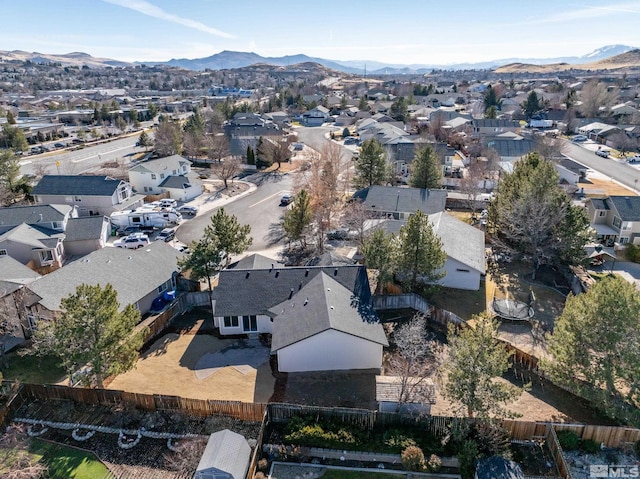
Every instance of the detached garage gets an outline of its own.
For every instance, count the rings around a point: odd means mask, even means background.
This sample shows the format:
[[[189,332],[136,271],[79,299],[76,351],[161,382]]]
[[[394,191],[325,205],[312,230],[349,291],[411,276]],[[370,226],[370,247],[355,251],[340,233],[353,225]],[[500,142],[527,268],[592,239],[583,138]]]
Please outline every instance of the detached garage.
[[[323,272],[316,276],[291,299],[274,307],[270,311],[278,317],[274,324],[272,338],[272,353],[277,354],[278,370],[282,372],[302,372],[306,371],[379,369],[381,366],[383,347],[388,345],[385,334],[376,314],[368,303],[362,303],[347,289],[327,274]]]
[[[244,436],[226,429],[212,434],[209,439],[202,457],[199,463],[193,479],[244,479],[247,473],[250,461],[251,449]]]

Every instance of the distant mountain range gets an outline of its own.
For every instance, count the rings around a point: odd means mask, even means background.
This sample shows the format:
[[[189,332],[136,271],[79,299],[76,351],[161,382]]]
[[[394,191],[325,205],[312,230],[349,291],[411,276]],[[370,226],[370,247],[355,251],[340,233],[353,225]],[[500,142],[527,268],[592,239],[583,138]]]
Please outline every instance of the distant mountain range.
[[[366,71],[367,74],[392,74],[427,73],[435,69],[456,70],[495,69],[501,67],[517,65],[550,65],[564,64],[575,65],[592,64],[633,50],[637,48],[625,45],[610,45],[598,49],[580,57],[561,57],[541,59],[521,58],[511,58],[472,63],[442,64],[390,64],[373,61],[339,61],[313,57],[302,54],[277,57],[264,57],[252,52],[243,52],[223,51],[205,58],[191,59],[172,59],[166,62],[136,62],[137,64],[166,65],[199,71],[207,69],[214,70],[241,68],[257,64],[267,64],[277,66],[286,66],[303,63],[317,63],[327,68],[345,73],[362,74]],[[93,57],[85,53],[79,52],[64,54],[50,54],[34,53],[19,51],[0,51],[0,60],[28,60],[38,63],[60,63],[65,66],[70,65],[85,65],[96,68],[110,66],[114,67],[134,65],[130,63],[111,59]]]

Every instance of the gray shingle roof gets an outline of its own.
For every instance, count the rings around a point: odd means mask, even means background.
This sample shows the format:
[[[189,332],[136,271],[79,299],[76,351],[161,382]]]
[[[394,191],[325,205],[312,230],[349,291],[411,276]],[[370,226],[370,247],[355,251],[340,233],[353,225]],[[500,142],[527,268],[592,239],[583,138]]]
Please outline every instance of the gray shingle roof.
[[[478,271],[483,275],[485,272],[485,241],[484,232],[465,223],[446,213],[443,212],[429,215],[429,220],[433,226],[434,232],[442,241],[444,252],[450,257]],[[398,234],[402,226],[406,225],[406,220],[385,220],[378,223],[375,227],[383,228],[388,232]]]
[[[177,260],[184,255],[164,242],[154,242],[147,247],[136,250],[108,247],[95,251],[31,283],[28,288],[41,298],[40,304],[52,311],[59,310],[61,299],[74,293],[79,284],[102,285],[111,284],[118,294],[118,300],[122,309],[128,304],[134,304],[171,278],[173,273],[178,270]]]
[[[245,257],[229,266],[229,269],[236,269],[240,270],[253,269],[268,269],[272,267],[272,265],[276,267],[283,267],[283,264],[275,260],[262,255],[256,253]]]
[[[25,284],[34,280],[40,277],[39,274],[8,255],[2,255],[0,258],[0,281],[7,281],[13,283]],[[0,285],[0,294],[2,291]]]
[[[107,176],[64,175],[45,175],[34,188],[32,192],[33,195],[70,195],[93,196],[112,196],[122,182],[122,180],[111,178]]]
[[[505,140],[498,139],[488,142],[487,146],[494,149],[502,157],[521,157],[531,152],[534,147],[534,142],[530,140]]]
[[[169,176],[158,186],[163,187],[177,189],[183,189],[190,188],[191,184],[188,177],[181,175],[176,176]]]
[[[68,205],[36,205],[34,206],[17,206],[0,208],[0,228],[8,226],[16,226],[23,223],[34,225],[38,223],[50,223],[64,220],[65,216],[74,208]]]
[[[388,345],[384,331],[377,315],[369,302],[363,302],[348,289],[330,276],[326,272],[322,271],[287,300],[271,308],[271,312],[276,318],[274,322],[272,336],[272,352],[273,352],[330,329],[338,331],[384,345]]]
[[[251,453],[251,449],[244,436],[226,429],[211,434],[208,441],[195,473],[194,479],[242,479],[246,476],[250,460]]]
[[[91,216],[89,217],[84,217],[72,218],[67,222],[67,226],[65,230],[65,242],[87,240],[100,238],[104,223],[109,221],[105,216]]]
[[[191,165],[190,161],[179,155],[171,155],[171,156],[149,160],[139,164],[130,169],[130,171],[139,171],[157,173],[165,173],[174,170],[181,171],[181,167],[186,164]]]
[[[35,249],[48,249],[55,248],[59,242],[64,239],[64,234],[50,229],[37,227],[23,223],[0,235],[0,242],[8,240],[28,245]]]
[[[299,291],[317,275],[323,271],[365,302],[370,300],[371,293],[365,268],[359,264],[354,266],[324,267],[294,267],[251,270],[229,269],[220,271],[218,286],[213,290],[213,299],[216,301],[214,311],[215,316],[266,315],[273,316],[271,308],[289,299],[290,293]]]
[[[604,198],[590,198],[589,200],[592,204],[595,210],[608,210],[610,209],[607,200]]]
[[[413,213],[419,210],[426,214],[431,214],[444,211],[447,194],[447,190],[435,189],[401,188],[395,187],[377,186],[373,186],[369,188],[358,192],[353,197],[362,198],[367,209],[382,212],[392,212]]]
[[[610,196],[609,198],[618,212],[622,221],[632,222],[636,222],[640,221],[640,196]]]

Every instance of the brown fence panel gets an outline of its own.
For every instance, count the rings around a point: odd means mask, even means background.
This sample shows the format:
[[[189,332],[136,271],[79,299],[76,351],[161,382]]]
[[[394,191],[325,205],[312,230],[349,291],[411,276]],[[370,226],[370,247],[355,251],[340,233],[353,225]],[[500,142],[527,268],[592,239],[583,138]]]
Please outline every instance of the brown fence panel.
[[[554,427],[553,426],[548,428],[548,433],[546,439],[546,443],[551,453],[554,458],[559,473],[562,478],[567,479],[572,479],[572,477],[568,466],[564,458],[563,452],[556,434]]]

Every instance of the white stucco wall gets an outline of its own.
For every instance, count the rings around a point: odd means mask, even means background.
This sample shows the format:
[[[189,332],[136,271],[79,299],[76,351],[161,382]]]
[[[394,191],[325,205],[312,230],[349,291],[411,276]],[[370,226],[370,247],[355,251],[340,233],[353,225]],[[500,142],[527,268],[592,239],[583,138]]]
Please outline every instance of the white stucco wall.
[[[379,344],[334,330],[328,330],[286,347],[277,352],[278,362],[278,368],[280,372],[295,372],[333,370],[369,369],[379,369],[381,366],[383,346]]]
[[[450,257],[447,257],[444,268],[447,272],[446,276],[440,280],[440,284],[446,287],[469,290],[479,290],[480,286],[480,272]]]

